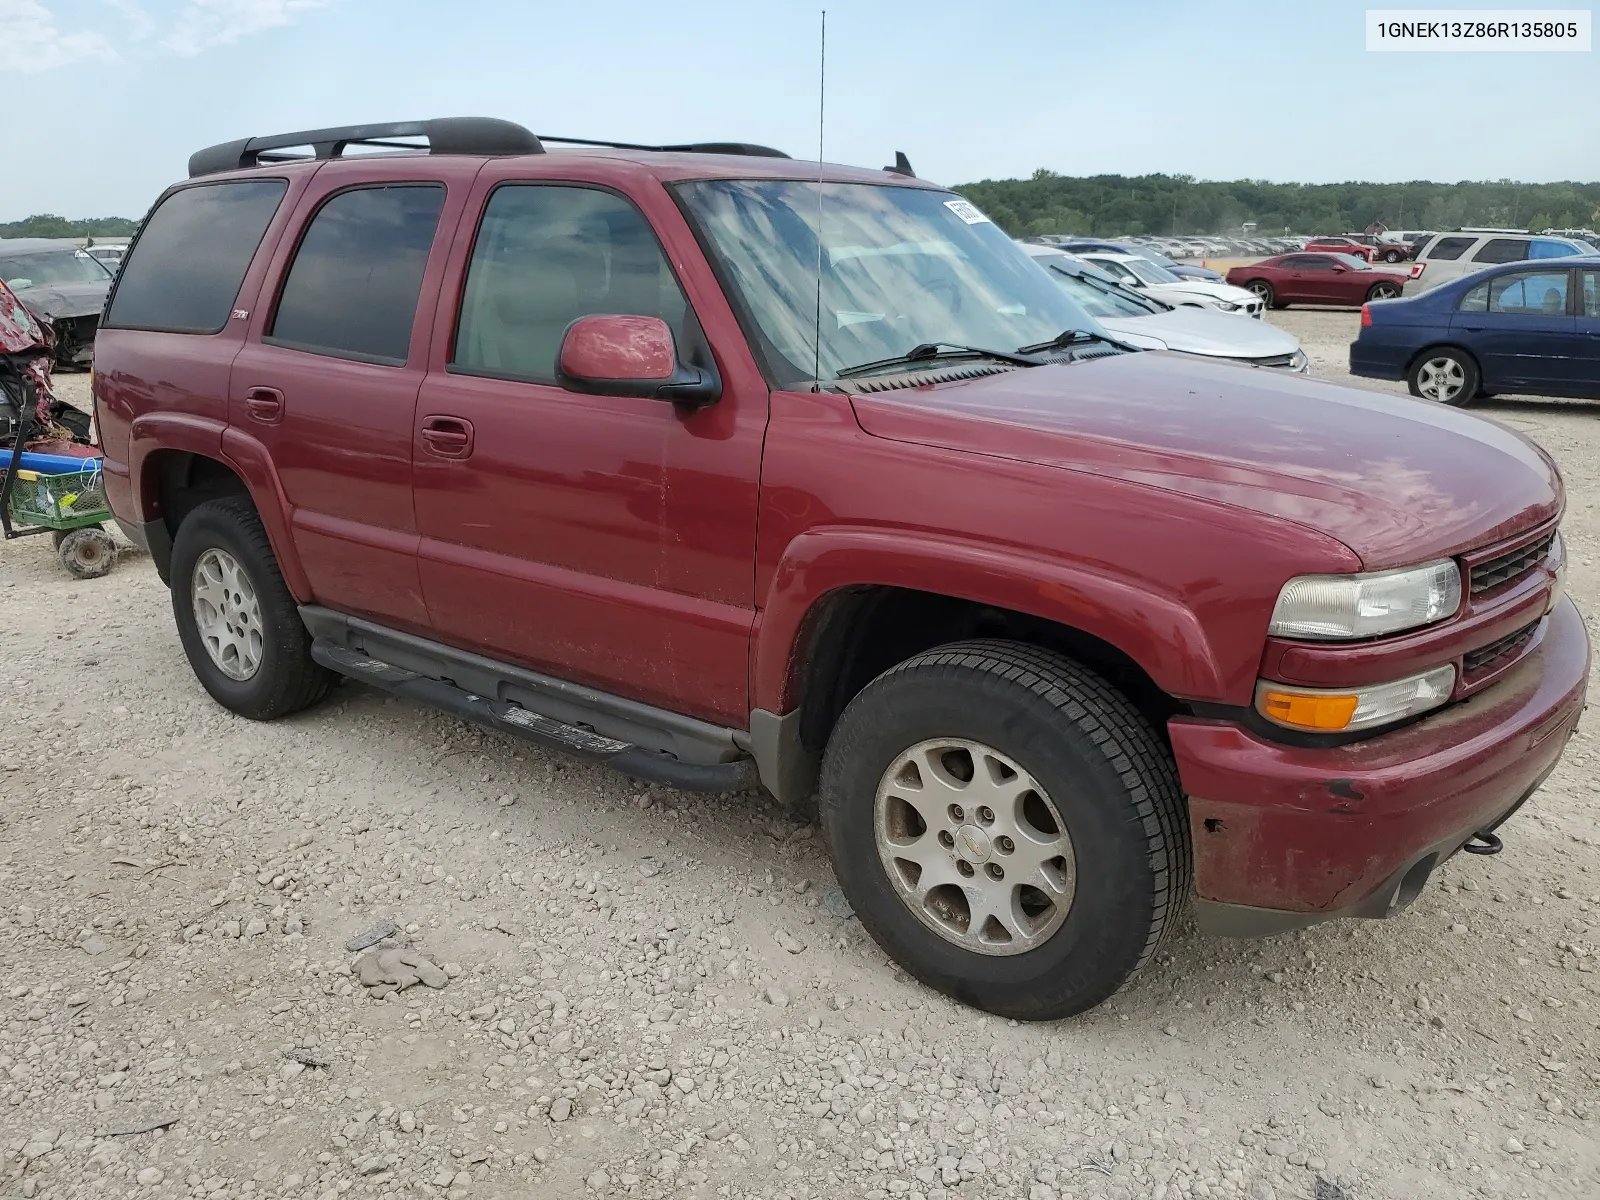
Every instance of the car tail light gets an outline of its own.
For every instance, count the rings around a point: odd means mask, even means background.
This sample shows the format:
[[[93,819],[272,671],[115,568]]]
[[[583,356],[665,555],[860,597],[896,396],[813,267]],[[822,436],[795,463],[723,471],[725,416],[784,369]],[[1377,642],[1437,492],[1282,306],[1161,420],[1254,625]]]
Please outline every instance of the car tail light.
[[[1369,305],[1363,304],[1360,311],[1360,323],[1361,327],[1371,327],[1372,321]]]
[[[1415,280],[1421,277],[1426,267],[1426,263],[1413,263],[1410,269],[1410,279]]]

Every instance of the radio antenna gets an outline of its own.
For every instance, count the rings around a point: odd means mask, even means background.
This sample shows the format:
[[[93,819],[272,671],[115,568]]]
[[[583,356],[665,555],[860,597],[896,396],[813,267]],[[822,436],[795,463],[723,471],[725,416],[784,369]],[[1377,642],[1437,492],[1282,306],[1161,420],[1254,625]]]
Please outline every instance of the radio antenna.
[[[816,258],[816,297],[813,392],[821,391],[820,366],[822,315],[822,275],[824,264],[823,233],[824,160],[826,50],[826,10],[822,10],[819,56],[819,95]]]

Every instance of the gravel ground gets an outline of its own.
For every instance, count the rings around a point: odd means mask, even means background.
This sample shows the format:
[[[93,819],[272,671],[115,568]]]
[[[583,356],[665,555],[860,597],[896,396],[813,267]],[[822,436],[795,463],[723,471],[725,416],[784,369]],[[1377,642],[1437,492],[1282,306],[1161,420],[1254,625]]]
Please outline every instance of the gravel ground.
[[[147,560],[130,555],[104,580],[70,582],[41,538],[0,547],[0,591],[9,643],[0,667],[0,1197],[659,1197],[1155,1198],[1589,1197],[1600,1194],[1597,932],[1600,886],[1591,718],[1540,795],[1512,822],[1503,856],[1455,858],[1400,920],[1332,925],[1252,944],[1181,935],[1133,988],[1088,1017],[1024,1027],[962,1008],[900,976],[841,906],[817,836],[757,795],[695,796],[651,788],[350,685],[317,710],[268,726],[228,716],[194,682],[174,635],[168,597]],[[1599,591],[1600,412],[1591,404],[1515,400],[1483,409],[1544,442],[1568,473],[1570,590],[1590,610]],[[1339,377],[1355,314],[1294,310],[1273,317],[1303,337],[1319,375]],[[350,939],[392,919],[389,947],[418,955],[378,963],[345,949]]]

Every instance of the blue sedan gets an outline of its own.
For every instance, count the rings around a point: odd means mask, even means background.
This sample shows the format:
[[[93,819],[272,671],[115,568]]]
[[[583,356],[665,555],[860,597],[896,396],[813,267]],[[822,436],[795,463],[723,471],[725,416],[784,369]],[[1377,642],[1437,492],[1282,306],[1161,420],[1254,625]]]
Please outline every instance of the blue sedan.
[[[1414,297],[1373,302],[1363,306],[1359,336],[1350,346],[1350,373],[1359,376],[1406,381],[1413,396],[1458,406],[1480,396],[1513,393],[1600,399],[1600,255],[1505,264],[1461,278]]]

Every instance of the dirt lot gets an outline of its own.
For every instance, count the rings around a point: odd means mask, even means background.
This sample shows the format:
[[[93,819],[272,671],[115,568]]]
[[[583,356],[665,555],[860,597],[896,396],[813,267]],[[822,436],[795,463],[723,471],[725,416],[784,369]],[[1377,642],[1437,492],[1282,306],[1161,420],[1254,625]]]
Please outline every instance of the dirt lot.
[[[1251,944],[1182,935],[1135,987],[1090,1017],[1022,1028],[960,1007],[900,977],[839,906],[817,836],[753,795],[702,797],[651,789],[349,685],[322,708],[271,726],[234,719],[211,703],[192,678],[173,632],[168,596],[147,560],[130,557],[104,580],[70,583],[42,538],[0,547],[5,649],[0,668],[0,1197],[642,1197],[1177,1198],[1589,1197],[1600,1195],[1600,973],[1600,844],[1591,717],[1542,793],[1508,826],[1506,854],[1455,859],[1399,921],[1343,924]],[[1586,611],[1600,603],[1600,405],[1516,399],[1483,410],[1542,441],[1568,473],[1570,589]],[[427,985],[375,1000],[353,973],[346,941],[384,917],[443,974]],[[1340,377],[1355,314],[1293,310],[1274,317],[1302,336],[1320,376]]]

